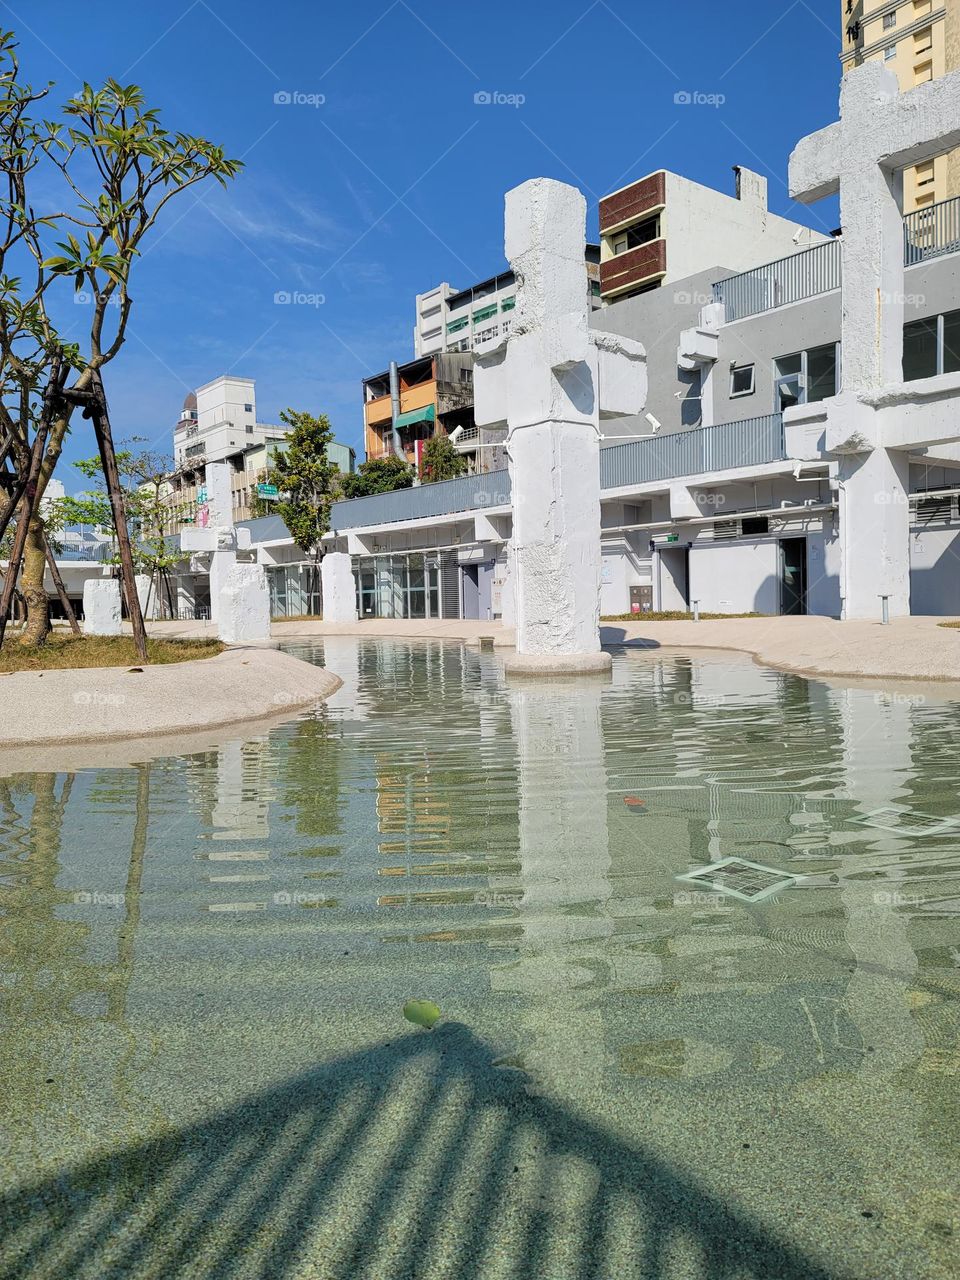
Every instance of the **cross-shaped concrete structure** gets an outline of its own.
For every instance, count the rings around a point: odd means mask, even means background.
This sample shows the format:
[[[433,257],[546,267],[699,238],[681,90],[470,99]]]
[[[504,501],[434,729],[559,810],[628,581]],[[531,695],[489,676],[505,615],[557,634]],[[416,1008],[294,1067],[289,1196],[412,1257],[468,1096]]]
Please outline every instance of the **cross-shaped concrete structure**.
[[[944,420],[942,392],[960,393],[960,387],[927,388],[903,382],[904,262],[902,171],[960,145],[960,71],[900,94],[896,75],[882,63],[872,61],[849,73],[842,82],[839,121],[799,142],[790,159],[790,194],[808,203],[839,191],[842,232],[841,392],[827,404],[826,451],[838,456],[843,531],[841,575],[845,617],[877,617],[879,595],[887,595],[891,615],[909,614],[909,454],[957,442],[957,425]]]
[[[475,375],[475,413],[477,426],[507,426],[507,447],[512,486],[513,528],[509,552],[516,624],[516,655],[507,666],[534,672],[602,671],[611,663],[599,644],[599,605],[601,580],[599,443],[601,418],[636,414],[644,407],[647,385],[644,348],[637,341],[591,330],[585,268],[585,200],[579,189],[543,178],[529,181],[506,193],[505,251],[517,278],[517,302],[510,333],[478,348]]]

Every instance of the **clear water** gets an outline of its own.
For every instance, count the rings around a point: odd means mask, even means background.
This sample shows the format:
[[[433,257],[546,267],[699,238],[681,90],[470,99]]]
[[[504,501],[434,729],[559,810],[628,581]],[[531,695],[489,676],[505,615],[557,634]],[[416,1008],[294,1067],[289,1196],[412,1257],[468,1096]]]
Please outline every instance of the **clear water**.
[[[807,682],[730,655],[616,654],[612,681],[504,682],[496,656],[441,643],[327,640],[327,665],[345,677],[344,689],[316,713],[198,754],[162,757],[126,768],[88,771],[0,778],[0,939],[3,1277],[524,1277],[535,1278],[946,1277],[960,1274],[960,929],[960,704]],[[436,1001],[446,1018],[432,1033],[405,1023],[400,1008],[412,996]],[[715,886],[679,877],[731,856],[772,869],[747,873],[735,862]],[[322,644],[293,651],[322,662]]]

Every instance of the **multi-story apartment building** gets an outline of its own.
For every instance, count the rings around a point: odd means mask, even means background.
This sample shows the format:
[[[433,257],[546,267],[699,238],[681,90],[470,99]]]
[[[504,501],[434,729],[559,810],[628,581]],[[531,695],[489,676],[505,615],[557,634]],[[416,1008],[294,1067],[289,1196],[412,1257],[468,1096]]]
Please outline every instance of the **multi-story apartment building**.
[[[881,59],[896,73],[901,90],[905,91],[960,67],[960,0],[841,0],[842,44],[841,59],[844,73],[870,59]],[[956,150],[904,172],[904,212],[909,213],[960,195],[960,150]]]
[[[363,380],[365,447],[367,459],[398,455],[414,466],[419,465],[424,443],[437,433],[454,434],[455,447],[466,456],[471,469],[482,469],[478,461],[479,441],[473,417],[473,353],[464,352],[440,352],[405,363]],[[395,378],[395,387],[391,388],[391,376]]]
[[[511,269],[458,291],[446,282],[416,297],[416,322],[414,328],[414,351],[417,358],[445,351],[469,352],[476,346],[509,331],[516,300],[516,281]],[[600,261],[600,245],[587,244],[585,256],[586,278],[585,284],[593,307],[600,307],[599,265]]]
[[[253,379],[224,376],[188,394],[174,432],[174,468],[165,485],[164,496],[170,508],[169,532],[173,534],[202,518],[206,499],[205,470],[209,463],[225,461],[231,463],[234,519],[251,518],[258,484],[263,480],[275,454],[284,448],[288,433],[286,425],[259,423],[256,417],[256,387]],[[327,454],[343,472],[355,471],[356,457],[353,447],[333,441]]]
[[[768,210],[766,178],[737,166],[735,196],[729,196],[665,170],[658,170],[602,198],[599,207],[601,240],[599,293],[605,303],[661,287],[721,263],[737,272],[829,238],[808,227],[773,214]]]

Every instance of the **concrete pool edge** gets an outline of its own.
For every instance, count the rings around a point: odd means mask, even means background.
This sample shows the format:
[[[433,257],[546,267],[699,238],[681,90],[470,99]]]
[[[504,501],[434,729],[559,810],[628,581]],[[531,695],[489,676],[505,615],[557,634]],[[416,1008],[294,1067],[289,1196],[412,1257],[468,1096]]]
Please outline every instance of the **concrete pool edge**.
[[[209,732],[255,721],[282,720],[329,697],[343,684],[338,675],[273,648],[235,647],[211,658],[135,669],[130,667],[94,668],[22,672],[0,676],[0,770],[8,751],[165,738]]]
[[[600,623],[600,639],[605,647],[688,650],[711,649],[745,653],[762,665],[804,676],[848,680],[885,680],[960,683],[960,632],[939,625],[951,619],[940,617],[912,617],[897,619],[885,626],[878,621],[846,621],[809,615],[801,617],[773,617],[767,618]],[[273,636],[284,641],[322,640],[325,635],[350,635],[370,639],[446,640],[475,645],[482,636],[492,636],[497,650],[514,646],[514,632],[498,623],[451,619],[436,621],[412,620],[369,620],[352,624],[306,623],[274,623]]]

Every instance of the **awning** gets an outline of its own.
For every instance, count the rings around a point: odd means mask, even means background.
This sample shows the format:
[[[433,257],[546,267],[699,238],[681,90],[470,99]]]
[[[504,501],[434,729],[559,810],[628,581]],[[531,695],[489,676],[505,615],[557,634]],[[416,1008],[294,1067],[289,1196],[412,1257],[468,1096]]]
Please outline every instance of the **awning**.
[[[397,429],[423,422],[435,422],[436,408],[435,404],[430,404],[421,408],[402,413],[396,419],[394,425]]]

